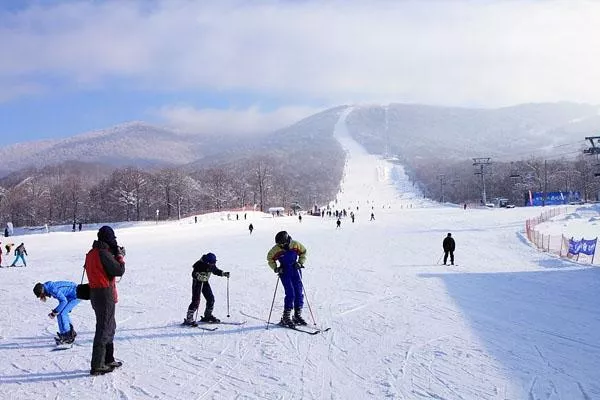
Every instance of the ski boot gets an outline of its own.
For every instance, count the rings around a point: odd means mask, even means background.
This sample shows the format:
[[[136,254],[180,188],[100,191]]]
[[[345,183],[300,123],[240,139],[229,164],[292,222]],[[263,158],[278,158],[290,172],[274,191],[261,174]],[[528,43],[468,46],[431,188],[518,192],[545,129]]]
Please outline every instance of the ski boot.
[[[211,314],[207,314],[203,316],[202,316],[200,320],[201,322],[208,323],[218,323],[222,322]]]
[[[283,314],[279,323],[279,325],[285,327],[294,328],[295,326],[294,322],[290,319],[291,309],[284,309]]]
[[[71,338],[70,332],[67,332],[63,334],[57,332],[57,336],[54,338],[57,346],[74,343],[73,342],[74,340],[75,339]]]
[[[111,372],[116,368],[108,365],[103,365],[101,366],[96,368],[92,368],[90,371],[90,375],[94,376],[103,375]]]
[[[296,308],[294,314],[294,315],[292,318],[292,322],[296,325],[300,325],[304,326],[308,324],[307,323],[302,317],[301,312],[302,314],[302,309],[300,308]]]
[[[196,321],[194,319],[194,310],[188,310],[187,313],[186,317],[183,322],[182,325],[184,326],[188,326],[195,327],[198,325]]]
[[[107,367],[111,367],[114,369],[121,367],[124,363],[121,361],[115,360],[114,355],[114,344],[109,342],[106,346],[105,360],[105,364]]]

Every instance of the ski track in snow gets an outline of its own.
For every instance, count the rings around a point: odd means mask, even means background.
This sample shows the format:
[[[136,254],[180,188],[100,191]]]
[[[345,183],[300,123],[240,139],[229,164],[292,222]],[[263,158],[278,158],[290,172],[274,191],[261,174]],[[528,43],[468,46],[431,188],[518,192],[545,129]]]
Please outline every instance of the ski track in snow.
[[[83,302],[70,314],[79,334],[75,347],[61,352],[51,352],[56,323],[44,317],[56,302],[40,303],[30,293],[35,281],[67,279],[79,282],[83,257],[95,236],[95,231],[55,233],[22,237],[31,253],[27,268],[1,269],[0,336],[0,398],[5,399],[405,399],[600,399],[600,310],[597,293],[600,277],[596,269],[561,262],[535,250],[520,238],[525,219],[539,214],[542,209],[472,210],[441,206],[422,197],[409,183],[401,167],[368,153],[349,136],[345,123],[351,109],[342,112],[334,133],[348,155],[337,207],[348,207],[356,213],[355,223],[344,217],[341,229],[335,229],[335,218],[305,216],[300,224],[295,217],[273,218],[249,211],[249,220],[228,221],[222,213],[203,217],[198,225],[191,219],[155,225],[147,224],[116,230],[120,241],[128,250],[126,274],[119,283],[115,354],[125,365],[110,375],[95,377],[88,376],[95,321],[89,302]],[[274,326],[264,329],[277,278],[263,261],[277,231],[284,229],[309,248],[303,283],[318,327],[331,327],[331,331],[312,336]],[[190,266],[207,251],[216,253],[222,269],[231,271],[231,321],[248,319],[245,325],[221,325],[213,332],[179,326],[191,298]],[[457,266],[440,266],[441,241],[449,230],[457,240]],[[213,275],[211,285],[216,297],[215,313],[223,319],[226,313],[225,280]],[[271,321],[276,323],[282,312],[283,290],[279,284]],[[304,316],[312,327],[312,316],[306,303]],[[249,221],[256,227],[252,236],[246,232]]]

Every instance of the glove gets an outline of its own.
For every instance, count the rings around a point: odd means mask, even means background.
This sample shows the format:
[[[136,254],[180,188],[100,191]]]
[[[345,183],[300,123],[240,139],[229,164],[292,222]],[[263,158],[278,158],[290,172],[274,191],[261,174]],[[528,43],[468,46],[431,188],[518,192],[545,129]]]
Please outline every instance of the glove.
[[[54,318],[59,314],[56,311],[52,310],[48,315],[49,317],[53,319]]]
[[[122,246],[118,246],[117,251],[117,256],[119,255],[124,257],[126,255],[126,251],[124,247]]]
[[[280,275],[283,274],[283,267],[279,266],[281,267],[277,267],[274,271],[276,271],[274,272]]]
[[[297,261],[294,265],[296,269],[299,269],[297,270],[304,268],[304,265],[298,262]]]
[[[230,272],[223,272],[223,275],[221,276],[229,278],[230,276]]]

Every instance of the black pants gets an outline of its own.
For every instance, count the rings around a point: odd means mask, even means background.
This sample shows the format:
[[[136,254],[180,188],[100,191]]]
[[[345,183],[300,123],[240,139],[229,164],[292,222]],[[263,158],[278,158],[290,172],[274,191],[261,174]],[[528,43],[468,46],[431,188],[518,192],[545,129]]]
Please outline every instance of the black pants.
[[[188,308],[188,312],[194,312],[198,309],[200,302],[200,295],[202,294],[206,300],[206,305],[204,315],[206,316],[211,315],[214,307],[215,299],[209,282],[201,282],[193,278],[192,293],[192,300]]]
[[[114,302],[111,287],[104,289],[92,289],[90,292],[90,300],[96,316],[96,326],[91,363],[91,369],[100,368],[107,363],[114,361],[114,355],[113,357],[114,347],[113,342],[116,328],[115,313],[115,302]]]
[[[454,264],[454,255],[452,250],[449,250],[444,252],[444,257],[443,261],[445,265],[447,262],[448,254],[450,254],[450,258],[451,264]]]

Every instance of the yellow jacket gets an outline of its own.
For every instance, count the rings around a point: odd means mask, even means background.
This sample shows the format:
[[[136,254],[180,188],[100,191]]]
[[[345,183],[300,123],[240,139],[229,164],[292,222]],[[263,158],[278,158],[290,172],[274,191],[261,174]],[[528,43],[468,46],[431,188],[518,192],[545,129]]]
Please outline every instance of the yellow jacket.
[[[296,253],[298,257],[297,263],[304,264],[306,257],[306,247],[299,242],[295,240],[291,240],[289,245],[289,249],[286,250],[282,245],[277,244],[270,249],[267,255],[267,261],[270,268],[275,271],[277,267],[277,262],[282,255],[288,251],[292,251]]]

